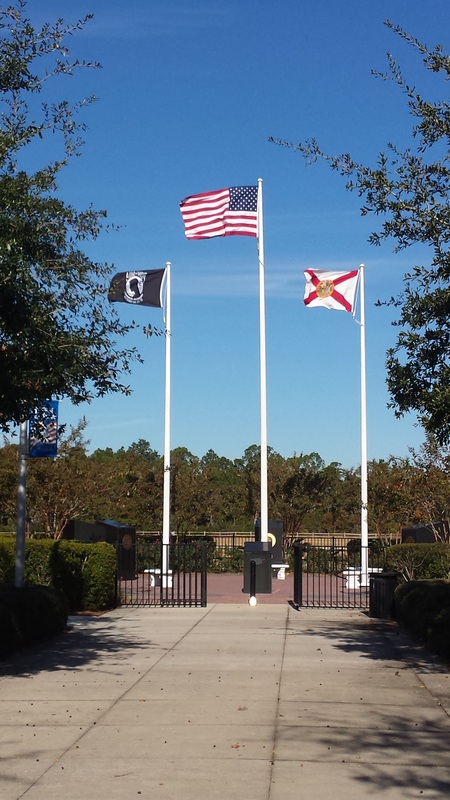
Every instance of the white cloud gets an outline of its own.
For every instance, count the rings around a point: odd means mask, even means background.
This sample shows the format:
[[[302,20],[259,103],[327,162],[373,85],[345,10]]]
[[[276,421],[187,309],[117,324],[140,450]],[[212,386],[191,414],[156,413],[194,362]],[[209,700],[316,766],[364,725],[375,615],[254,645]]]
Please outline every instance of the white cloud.
[[[152,3],[135,1],[127,4],[125,14],[122,2],[114,6],[109,0],[104,4],[94,4],[93,8],[94,18],[84,31],[86,35],[110,39],[115,38],[125,39],[144,38],[148,41],[152,37],[159,38],[164,37],[171,38],[182,34],[184,37],[191,32],[212,27],[223,27],[235,18],[231,7],[211,1],[189,3],[183,2],[152,1]]]

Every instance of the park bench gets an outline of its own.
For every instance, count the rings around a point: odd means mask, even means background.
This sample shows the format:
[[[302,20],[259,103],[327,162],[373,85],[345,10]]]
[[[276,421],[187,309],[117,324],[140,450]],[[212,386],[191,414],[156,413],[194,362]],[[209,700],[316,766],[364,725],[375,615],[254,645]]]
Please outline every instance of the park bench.
[[[354,590],[359,588],[363,585],[361,581],[361,572],[362,572],[360,567],[348,567],[347,569],[342,571],[342,577],[346,580],[346,584],[344,588],[348,590]],[[383,571],[382,568],[369,567],[367,571],[369,576],[374,573],[378,573]]]
[[[161,586],[161,568],[152,567],[150,568],[144,569],[144,573],[148,574],[150,577],[150,586],[153,587],[157,586]],[[167,579],[167,585],[163,588],[172,588],[172,571],[168,569],[167,576],[165,573],[163,577]]]
[[[272,563],[271,568],[272,566],[272,576],[280,580],[285,580],[286,576],[286,571],[290,569],[288,564],[278,564]]]

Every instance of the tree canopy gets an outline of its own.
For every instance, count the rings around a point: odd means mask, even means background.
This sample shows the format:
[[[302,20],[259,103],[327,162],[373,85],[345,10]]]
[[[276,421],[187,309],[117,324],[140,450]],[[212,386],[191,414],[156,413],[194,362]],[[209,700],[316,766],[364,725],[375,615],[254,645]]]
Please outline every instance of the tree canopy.
[[[374,72],[375,76],[393,81],[405,95],[411,117],[413,146],[402,149],[390,142],[378,156],[376,166],[366,166],[354,160],[350,154],[330,155],[324,153],[314,137],[297,145],[271,137],[270,141],[297,150],[309,164],[321,159],[348,180],[346,186],[363,198],[362,215],[373,214],[382,219],[381,227],[369,237],[370,244],[379,245],[388,238],[395,241],[395,250],[401,250],[417,244],[429,246],[429,257],[426,263],[416,264],[404,275],[402,292],[386,302],[399,310],[399,317],[393,324],[399,328],[396,343],[387,353],[387,383],[391,399],[390,405],[398,418],[409,411],[416,412],[426,432],[435,436],[443,444],[450,441],[450,255],[450,164],[448,147],[450,139],[450,106],[447,102],[428,100],[421,96],[405,77],[395,58],[388,52],[388,72],[384,74]],[[450,58],[439,44],[432,50],[391,22],[385,21],[386,26],[404,40],[420,55],[426,69],[449,80],[450,76]]]
[[[99,67],[96,63],[71,59],[67,42],[72,35],[83,30],[89,16],[71,25],[61,20],[35,28],[26,15],[27,0],[16,0],[6,8],[0,9],[0,418],[0,428],[4,430],[28,417],[29,409],[55,397],[66,396],[76,403],[110,392],[128,392],[129,388],[122,382],[122,375],[130,371],[130,361],[139,357],[136,350],[119,348],[117,341],[135,324],[123,325],[107,300],[106,285],[111,270],[108,265],[92,261],[85,251],[86,242],[96,239],[105,227],[106,212],[91,206],[79,211],[56,194],[58,173],[80,152],[85,124],[79,118],[79,112],[94,101],[95,97],[87,97],[72,105],[67,101],[49,102],[49,86],[54,78],[73,75],[78,70]],[[34,170],[27,165],[37,163],[46,151],[39,148],[49,139],[56,157],[49,163]]]
[[[29,535],[42,533],[58,539],[69,519],[89,521],[116,519],[144,531],[158,532],[162,529],[164,459],[142,439],[127,448],[98,450],[89,455],[85,438],[86,423],[83,419],[78,426],[60,436],[58,458],[30,458],[28,463],[27,530]],[[260,512],[260,479],[259,446],[253,445],[246,449],[242,457],[232,461],[209,450],[201,459],[182,446],[172,450],[171,530],[181,535],[189,531],[252,531]],[[315,532],[360,534],[360,478],[358,470],[344,468],[336,462],[327,465],[317,453],[295,454],[286,459],[270,448],[268,463],[270,493],[269,512],[271,519],[282,519],[285,533]],[[450,449],[440,447],[431,436],[417,453],[411,450],[409,457],[368,462],[369,534],[385,540],[400,533],[401,527],[419,523],[428,525],[448,519],[450,503]],[[0,449],[0,531],[14,529],[16,511],[17,445],[6,442]]]

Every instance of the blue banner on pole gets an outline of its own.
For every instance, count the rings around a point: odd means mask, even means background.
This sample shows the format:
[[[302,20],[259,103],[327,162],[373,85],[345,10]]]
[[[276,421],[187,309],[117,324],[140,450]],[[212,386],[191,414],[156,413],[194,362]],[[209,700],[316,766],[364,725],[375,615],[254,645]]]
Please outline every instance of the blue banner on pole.
[[[29,457],[57,457],[58,423],[58,401],[48,401],[39,408],[35,409],[30,415],[29,424]]]

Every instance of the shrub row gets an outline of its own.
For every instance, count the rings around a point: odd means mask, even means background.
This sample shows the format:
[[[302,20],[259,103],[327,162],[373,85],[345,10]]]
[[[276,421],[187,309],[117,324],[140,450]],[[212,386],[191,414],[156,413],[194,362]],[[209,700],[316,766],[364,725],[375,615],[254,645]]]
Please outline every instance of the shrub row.
[[[244,553],[242,547],[232,547],[228,546],[217,548],[214,538],[205,536],[197,538],[190,536],[188,537],[178,537],[177,543],[173,545],[170,552],[171,568],[176,570],[178,566],[184,569],[200,570],[201,562],[201,544],[206,544],[207,571],[211,573],[242,573],[244,566]],[[159,566],[161,561],[161,542],[159,538],[139,537],[136,550],[136,573],[140,572],[147,568]]]
[[[345,546],[322,546],[306,542],[302,542],[302,571],[306,573],[337,573],[349,567],[358,568],[361,563],[361,546],[359,540],[352,540]],[[370,539],[368,553],[370,566],[377,567],[383,565],[383,553],[380,541]],[[294,542],[285,547],[285,561],[292,569],[294,565]]]
[[[399,573],[404,581],[435,579],[448,579],[450,575],[450,543],[434,542],[436,543],[404,544],[387,547],[384,554],[384,566],[387,571],[394,571]]]
[[[27,539],[25,546],[25,582],[50,587],[66,598],[69,611],[93,610],[103,610],[115,606],[116,584],[116,552],[114,546],[104,542],[92,543],[64,540],[60,541]],[[15,538],[0,536],[0,584],[13,584],[15,569]]]
[[[34,644],[44,638],[61,632],[65,629],[67,621],[67,606],[65,600],[49,587],[31,585],[27,585],[22,588],[17,588],[13,586],[0,586],[0,657],[10,655],[21,647]]]
[[[445,579],[450,578],[450,544],[439,542],[434,543],[404,544],[388,546],[383,549],[380,542],[376,540],[369,540],[369,565],[375,567],[382,567],[386,571],[399,573],[403,581],[430,579],[438,578]],[[307,543],[303,543],[303,553],[302,568],[304,572],[337,573],[350,566],[355,567],[360,566],[360,541],[352,540],[346,548],[338,547],[323,547]],[[293,548],[286,549],[286,561],[293,567]]]
[[[397,621],[419,638],[431,649],[445,658],[450,658],[450,582],[446,580],[419,580],[400,584],[397,588],[395,594],[395,604]]]

